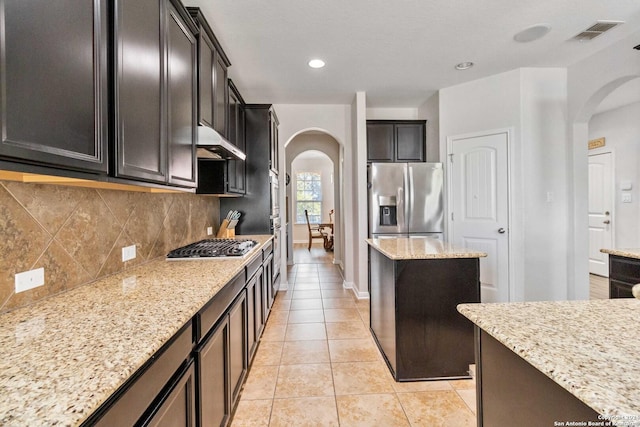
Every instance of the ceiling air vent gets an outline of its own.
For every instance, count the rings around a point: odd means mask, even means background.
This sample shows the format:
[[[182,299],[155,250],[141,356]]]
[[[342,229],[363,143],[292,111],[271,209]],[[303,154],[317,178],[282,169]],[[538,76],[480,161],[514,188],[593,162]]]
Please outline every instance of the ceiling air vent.
[[[573,37],[574,40],[585,41],[591,40],[595,38],[617,26],[624,23],[623,21],[597,21],[596,23],[580,33]]]

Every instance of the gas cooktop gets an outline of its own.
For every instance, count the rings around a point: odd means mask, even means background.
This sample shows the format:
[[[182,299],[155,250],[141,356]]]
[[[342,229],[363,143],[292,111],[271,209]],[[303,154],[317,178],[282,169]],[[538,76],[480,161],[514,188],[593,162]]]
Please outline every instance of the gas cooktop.
[[[222,258],[242,257],[248,253],[253,247],[257,245],[256,241],[248,239],[205,239],[173,250],[167,254],[167,260],[195,259]]]

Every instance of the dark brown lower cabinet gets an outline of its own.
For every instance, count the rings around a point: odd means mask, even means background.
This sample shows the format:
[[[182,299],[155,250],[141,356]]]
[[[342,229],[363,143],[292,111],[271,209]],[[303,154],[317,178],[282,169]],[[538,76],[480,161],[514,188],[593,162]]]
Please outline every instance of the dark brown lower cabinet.
[[[273,254],[268,251],[266,257],[262,255],[254,258],[241,273],[223,287],[184,327],[111,397],[93,414],[84,422],[83,426],[193,426],[207,427],[228,425],[233,409],[237,402],[251,361],[255,353],[275,295],[271,291],[271,281],[266,279],[264,271],[270,271]]]
[[[259,295],[256,290],[257,279],[254,276],[247,284],[247,310],[248,314],[247,319],[247,330],[248,352],[248,360],[251,361],[256,351],[259,340],[259,335],[257,334],[256,321],[259,317],[256,313],[256,306],[259,306]]]
[[[198,410],[200,426],[225,426],[229,418],[231,408],[230,393],[230,386],[228,378],[229,350],[228,342],[229,338],[229,323],[228,316],[224,316],[222,320],[204,340],[196,351],[197,374],[199,379],[198,384]]]
[[[512,426],[529,427],[563,425],[568,420],[576,423],[570,425],[609,425],[600,423],[598,413],[581,401],[518,355],[481,329],[475,326],[477,383],[476,381],[478,427]]]
[[[84,422],[82,426],[103,426],[108,427],[115,426],[144,425],[144,420],[149,418],[149,413],[157,413],[154,409],[159,407],[158,401],[165,402],[162,396],[166,396],[166,391],[170,386],[172,378],[176,378],[178,371],[189,362],[193,346],[193,334],[192,323],[190,320],[179,332],[140,369],[139,373],[133,375],[131,379],[105,403],[104,409],[100,409],[93,414]]]
[[[264,269],[259,269],[248,283],[247,288],[248,293],[251,293],[251,299],[249,303],[249,318],[253,321],[247,324],[250,331],[248,335],[249,341],[249,359],[251,360],[257,348],[264,327],[265,319],[264,311],[265,291],[263,283],[264,277]]]
[[[640,283],[640,259],[629,258],[613,255],[609,255],[609,299],[620,298],[633,298],[632,289],[635,284]]]
[[[205,337],[200,347],[196,350],[199,381],[199,402],[200,426],[219,426],[226,425],[234,404],[237,399],[247,372],[248,365],[247,344],[247,296],[243,289],[236,299],[210,334]]]
[[[264,262],[264,280],[266,288],[266,310],[269,311],[272,307],[275,296],[275,291],[273,285],[273,255],[271,252],[266,258]]]
[[[262,268],[256,274],[256,290],[255,294],[256,296],[255,319],[254,325],[257,339],[259,339],[263,331],[266,320],[264,308],[265,304],[265,298],[264,275]]]
[[[232,396],[232,402],[235,402],[238,396],[247,372],[248,365],[247,342],[247,298],[244,290],[234,303],[229,312],[229,371]]]
[[[412,381],[434,379],[470,378],[469,365],[474,363],[473,324],[456,310],[456,305],[463,303],[480,302],[479,258],[392,260],[373,248],[369,248],[370,270],[370,329],[396,381]]]
[[[177,379],[171,390],[150,420],[141,425],[153,427],[196,427],[195,386],[196,379],[193,360],[192,359],[183,372]]]

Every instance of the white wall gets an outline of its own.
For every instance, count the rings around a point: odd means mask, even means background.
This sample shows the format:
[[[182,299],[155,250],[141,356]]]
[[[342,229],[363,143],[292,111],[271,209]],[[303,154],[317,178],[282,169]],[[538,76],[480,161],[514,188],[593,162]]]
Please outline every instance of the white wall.
[[[418,118],[427,120],[426,129],[426,158],[427,162],[440,162],[439,129],[439,91],[427,99],[418,109]]]
[[[328,222],[329,218],[329,211],[335,208],[334,199],[334,186],[332,180],[334,169],[333,162],[325,155],[312,158],[302,158],[298,157],[294,159],[291,165],[291,191],[290,202],[292,206],[292,210],[290,219],[293,223],[293,241],[296,243],[308,243],[308,227],[305,221],[298,223],[296,221],[295,197],[296,189],[296,177],[298,172],[313,172],[321,174],[322,202],[322,207],[321,222]],[[320,239],[315,243],[322,243]]]
[[[589,122],[589,139],[606,137],[606,148],[595,150],[590,150],[589,154],[612,150],[615,164],[614,175],[614,199],[613,222],[615,231],[614,246],[620,248],[631,248],[640,247],[640,183],[638,173],[638,168],[640,160],[640,102],[607,111],[593,116]],[[632,203],[622,203],[622,192],[620,185],[622,181],[630,181],[633,186],[631,191]]]
[[[336,195],[337,200],[340,201],[342,210],[347,213],[353,212],[353,201],[356,197],[356,188],[353,184],[355,180],[355,169],[343,165],[351,165],[352,153],[352,105],[320,105],[276,104],[275,108],[280,122],[279,128],[280,164],[287,164],[285,160],[287,153],[285,146],[297,135],[309,130],[319,130],[325,132],[336,140],[340,145],[340,157],[338,162],[334,162],[337,166],[343,181],[339,183],[340,190]],[[343,254],[343,259],[340,263],[347,283],[353,283],[355,264],[353,257],[354,252],[353,247],[355,243],[352,233],[346,231],[357,229],[357,224],[352,216],[340,215],[336,210],[337,226],[340,230],[346,230],[342,234],[343,240],[338,236],[334,250],[334,258],[339,254]],[[285,206],[285,192],[281,192],[281,206]],[[284,177],[279,177],[281,188],[284,188]],[[283,264],[286,259],[286,253],[282,252]]]
[[[419,114],[419,110],[416,108],[366,108],[366,120],[409,120],[420,119]]]
[[[566,69],[540,68],[527,68],[521,70],[521,140],[523,199],[524,266],[525,282],[523,299],[527,301],[546,300],[565,300],[567,296],[567,265],[565,261],[567,250],[568,229],[567,218],[568,209],[566,160],[569,150],[566,132],[566,114],[567,94]]]
[[[509,148],[511,197],[510,202],[510,301],[531,300],[564,299],[566,295],[566,263],[553,257],[566,254],[566,245],[555,243],[563,240],[563,232],[566,228],[566,180],[564,170],[567,146],[565,133],[566,75],[563,69],[518,69],[441,90],[439,95],[440,159],[445,158],[447,137],[500,129],[513,129]],[[552,192],[554,202],[546,203],[547,192]]]
[[[632,47],[638,44],[640,37],[640,30],[630,36],[617,42],[605,49],[568,67],[568,120],[567,133],[571,139],[570,143],[571,155],[568,159],[566,167],[569,172],[568,181],[570,198],[569,203],[569,219],[570,231],[567,258],[569,269],[568,283],[569,283],[568,295],[569,299],[587,299],[589,295],[588,260],[588,165],[587,160],[588,122],[600,102],[615,89],[630,80],[640,77],[640,55]]]
[[[355,270],[353,282],[346,285],[352,287],[356,296],[363,298],[368,297],[368,249],[366,241],[368,230],[367,213],[368,215],[366,180],[366,94],[362,92],[357,92],[352,105],[352,128],[351,167],[355,172],[352,184],[355,192],[353,207],[353,220],[354,228],[350,230],[354,235],[352,248],[354,256]],[[350,231],[345,229],[346,234]]]

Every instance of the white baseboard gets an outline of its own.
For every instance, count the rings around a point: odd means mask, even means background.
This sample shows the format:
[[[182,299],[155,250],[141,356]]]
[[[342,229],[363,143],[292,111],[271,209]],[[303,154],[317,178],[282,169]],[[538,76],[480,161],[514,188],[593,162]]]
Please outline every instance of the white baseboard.
[[[352,282],[343,281],[343,288],[347,289],[351,289],[354,295],[357,299],[369,299],[369,293],[366,291],[360,291],[356,290],[355,286],[356,285]]]
[[[287,291],[289,289],[288,286],[288,282],[285,282],[281,280],[280,285],[279,283],[278,291]]]
[[[370,296],[368,292],[366,291],[359,291],[359,292],[354,289],[353,288],[353,292],[356,298],[360,300],[363,299],[370,299]]]

